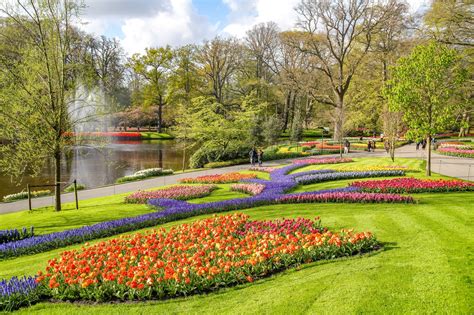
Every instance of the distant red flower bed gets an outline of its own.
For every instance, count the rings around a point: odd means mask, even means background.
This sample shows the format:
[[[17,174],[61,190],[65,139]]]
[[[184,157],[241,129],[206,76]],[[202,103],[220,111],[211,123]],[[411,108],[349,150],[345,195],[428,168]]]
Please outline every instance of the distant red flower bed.
[[[142,137],[141,133],[137,132],[81,132],[77,133],[71,132],[67,132],[63,134],[65,135],[64,136],[74,137],[72,136],[85,137],[100,137],[119,138],[140,138]]]
[[[359,188],[366,192],[389,193],[411,193],[434,192],[468,191],[474,190],[474,183],[467,182],[459,180],[446,180],[442,179],[434,180],[428,180],[412,178],[394,178],[396,179],[379,180],[357,181],[352,183],[351,186]]]

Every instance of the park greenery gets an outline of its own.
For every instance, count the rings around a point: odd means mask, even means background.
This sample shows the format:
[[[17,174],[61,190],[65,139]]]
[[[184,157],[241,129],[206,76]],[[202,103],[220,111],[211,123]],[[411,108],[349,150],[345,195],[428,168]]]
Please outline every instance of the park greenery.
[[[108,127],[125,131],[130,127],[155,129],[159,133],[166,129],[181,142],[185,158],[187,150],[192,150],[191,167],[198,167],[208,163],[246,158],[249,147],[273,144],[286,132],[291,141],[300,141],[304,136],[304,129],[329,127],[333,140],[340,143],[347,135],[377,135],[384,132],[393,160],[397,139],[405,134],[412,138],[428,138],[447,129],[468,133],[472,118],[472,11],[468,3],[456,1],[434,1],[424,16],[411,15],[405,2],[394,0],[375,2],[367,1],[333,1],[303,0],[295,7],[298,17],[293,30],[280,30],[273,21],[256,25],[242,38],[217,37],[197,44],[180,47],[149,47],[142,53],[126,56],[118,40],[93,36],[80,30],[82,2],[74,0],[48,0],[36,1],[16,0],[2,3],[0,23],[0,123],[1,127],[0,167],[4,173],[20,178],[24,173],[38,174],[46,162],[55,164],[55,181],[60,182],[60,167],[63,156],[79,138],[63,135],[79,130],[84,122],[91,122],[96,131],[107,131]],[[409,90],[430,93],[414,101]],[[55,185],[56,207],[60,211],[60,185]],[[444,55],[430,68],[430,53]],[[103,117],[110,117],[111,126],[104,124]],[[462,79],[454,73],[465,73]]]
[[[259,204],[242,209],[236,215],[234,208],[225,209],[231,214],[215,216],[196,212],[189,218],[170,217],[171,221],[160,226],[146,227],[138,223],[131,229],[103,235],[97,234],[90,241],[54,242],[50,250],[34,246],[22,256],[0,260],[0,277],[11,280],[0,283],[1,289],[11,292],[9,296],[1,295],[0,303],[3,310],[19,309],[23,313],[100,312],[121,312],[134,313],[164,311],[175,312],[190,311],[198,306],[203,313],[214,313],[217,306],[222,313],[245,312],[251,306],[252,312],[279,311],[284,312],[294,310],[295,304],[308,304],[313,312],[352,312],[355,306],[367,312],[389,312],[454,310],[468,313],[472,311],[470,286],[465,280],[469,275],[469,251],[463,250],[465,243],[458,240],[470,229],[463,223],[470,220],[469,202],[472,198],[472,183],[455,180],[435,174],[431,177],[424,175],[424,161],[400,158],[394,163],[388,158],[363,158],[341,161],[329,158],[313,159],[309,161],[241,172],[255,176],[263,183],[296,178],[309,173],[325,175],[327,171],[400,169],[411,170],[410,177],[371,179],[341,179],[296,186],[285,193],[279,203]],[[2,215],[3,226],[11,231],[22,226],[34,226],[34,239],[29,234],[14,242],[34,243],[46,236],[100,224],[104,226],[115,220],[132,223],[134,217],[153,215],[161,212],[141,203],[127,203],[128,194],[84,200],[85,207],[79,212],[67,203],[61,212],[39,209],[27,214],[21,212]],[[225,202],[232,203],[266,194],[265,189],[252,197],[232,188],[237,184],[225,183],[211,187],[207,184],[181,185],[162,187],[154,193],[162,191],[178,205],[188,203],[196,207]],[[189,265],[189,273],[155,275],[162,261],[174,262],[174,255],[194,255],[193,245],[196,237],[203,248],[213,248],[212,252],[203,251],[204,255],[221,255],[209,265]],[[323,228],[327,228],[332,241],[321,241],[314,235],[315,245],[295,252],[290,248]],[[386,197],[385,190],[403,194],[398,198],[415,198],[416,202],[396,203],[363,199],[372,194]],[[123,266],[134,275],[121,283],[118,278],[102,279],[120,271]],[[113,301],[130,299],[142,301],[137,303],[84,303],[72,304],[67,301]],[[247,256],[246,243],[250,246],[261,246],[261,253],[268,256]],[[231,246],[244,246],[233,260],[228,260]],[[349,187],[362,186],[378,193],[350,192]],[[288,205],[286,198],[302,198],[303,205]],[[173,267],[187,268],[186,260],[180,258]],[[200,187],[211,192],[192,197]],[[345,199],[343,206],[334,203],[350,196],[355,200]],[[164,246],[169,236],[174,247]],[[339,297],[326,301],[327,293]],[[363,252],[369,253],[355,258],[350,256]],[[371,292],[371,297],[361,294],[361,290]],[[276,241],[279,249],[269,252]],[[347,245],[343,235],[351,238],[351,243]],[[343,256],[330,264],[328,259]],[[270,291],[279,291],[278,300]],[[348,234],[335,234],[343,228]],[[188,195],[194,200],[180,201]],[[326,196],[327,200],[318,200],[316,196]],[[162,301],[147,300],[176,297]],[[156,265],[148,263],[158,258]],[[89,267],[90,277],[84,272]],[[259,303],[251,300],[257,296]],[[47,301],[52,297],[56,302]]]

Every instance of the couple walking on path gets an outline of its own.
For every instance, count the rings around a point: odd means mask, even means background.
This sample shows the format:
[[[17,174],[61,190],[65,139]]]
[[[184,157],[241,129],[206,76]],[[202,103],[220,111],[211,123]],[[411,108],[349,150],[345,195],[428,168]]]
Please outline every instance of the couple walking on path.
[[[249,151],[250,162],[253,167],[257,162],[260,167],[262,164],[263,150],[261,149],[257,149],[254,147]]]

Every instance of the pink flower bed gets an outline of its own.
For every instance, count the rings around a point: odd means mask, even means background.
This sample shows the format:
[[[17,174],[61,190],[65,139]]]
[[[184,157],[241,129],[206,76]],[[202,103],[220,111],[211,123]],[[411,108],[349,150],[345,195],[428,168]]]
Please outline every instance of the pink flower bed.
[[[346,202],[355,203],[414,203],[414,199],[410,196],[404,196],[396,194],[380,193],[352,192],[330,192],[326,193],[314,194],[309,193],[296,195],[290,195],[284,196],[278,199],[278,203],[311,203],[338,202],[342,203]]]
[[[265,187],[265,185],[261,184],[250,183],[248,184],[235,184],[231,185],[230,190],[245,193],[252,195],[257,195],[261,193]]]
[[[214,185],[193,186],[187,185],[177,186],[171,187],[164,189],[152,191],[138,191],[124,198],[126,203],[142,204],[147,203],[149,199],[163,198],[181,200],[185,200],[197,198],[204,197],[208,195],[218,187]]]
[[[332,164],[345,163],[352,162],[354,161],[350,158],[315,158],[311,159],[307,159],[295,160],[292,162],[295,164]]]
[[[411,193],[434,192],[467,191],[474,191],[474,183],[467,182],[459,180],[446,180],[442,179],[436,180],[432,180],[409,178],[394,178],[396,179],[379,180],[357,181],[352,183],[351,186],[360,188],[364,191],[369,192],[394,193]]]
[[[257,171],[262,172],[269,173],[273,172],[276,168],[272,167],[250,167],[249,170],[252,171]]]

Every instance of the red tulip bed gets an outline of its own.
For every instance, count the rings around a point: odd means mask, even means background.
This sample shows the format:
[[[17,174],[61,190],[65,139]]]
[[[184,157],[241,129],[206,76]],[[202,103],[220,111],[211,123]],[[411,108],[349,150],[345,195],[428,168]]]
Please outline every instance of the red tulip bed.
[[[148,200],[158,198],[164,198],[180,200],[186,200],[208,196],[213,190],[217,189],[217,186],[213,185],[192,186],[188,185],[181,185],[153,191],[138,191],[124,198],[126,203],[140,204],[144,204],[148,202]]]
[[[366,192],[387,193],[413,193],[436,192],[449,192],[470,191],[474,191],[474,183],[467,182],[459,180],[443,180],[445,179],[434,180],[410,178],[394,178],[396,179],[379,180],[357,181],[351,184],[352,187],[356,187]]]
[[[230,190],[245,193],[252,195],[256,195],[261,194],[265,187],[265,185],[261,184],[257,184],[251,183],[249,184],[235,184],[231,185]]]
[[[60,300],[91,300],[95,301],[159,299],[178,296],[185,296],[243,283],[247,283],[299,264],[365,253],[379,249],[381,245],[370,232],[355,233],[346,229],[336,234],[322,228],[318,219],[312,220],[302,218],[270,221],[253,221],[245,214],[233,214],[200,220],[190,224],[182,224],[169,230],[161,229],[113,239],[80,249],[63,252],[59,259],[50,260],[44,272],[38,273],[36,280],[41,287],[45,288],[49,297]]]
[[[66,132],[68,133],[64,133],[64,135],[69,137],[73,137],[78,136],[76,137],[98,138],[120,138],[125,139],[123,138],[139,139],[142,137],[141,133],[137,132],[81,132],[77,133],[71,132]]]
[[[201,176],[194,178],[186,178],[178,180],[182,183],[197,183],[216,184],[220,184],[237,182],[244,179],[252,179],[257,178],[257,174],[243,174],[235,172],[233,173],[229,173],[218,175],[211,175]]]
[[[284,196],[276,200],[280,203],[329,203],[327,202],[346,203],[348,202],[353,203],[415,203],[415,200],[410,196],[406,196],[388,193],[377,193],[355,192],[329,192],[327,193],[304,193]]]

